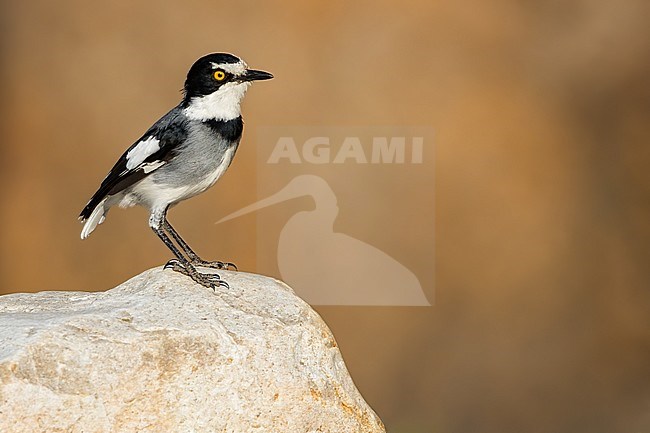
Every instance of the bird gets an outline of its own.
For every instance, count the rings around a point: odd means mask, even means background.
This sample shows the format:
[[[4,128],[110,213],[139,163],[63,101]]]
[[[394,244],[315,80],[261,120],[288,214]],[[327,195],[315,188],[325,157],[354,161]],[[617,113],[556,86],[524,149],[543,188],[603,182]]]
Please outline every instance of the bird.
[[[272,74],[261,70],[250,69],[242,59],[230,53],[211,53],[200,58],[191,66],[187,74],[180,103],[159,119],[122,154],[78,217],[83,224],[81,238],[86,239],[105,219],[110,207],[117,206],[124,208],[140,205],[149,210],[149,226],[175,256],[163,267],[186,275],[206,288],[230,287],[218,274],[200,272],[197,267],[220,269],[237,268],[233,263],[202,260],[189,246],[167,220],[167,212],[173,206],[205,191],[216,183],[230,165],[240,142],[243,130],[241,111],[241,101],[252,82],[274,78]]]

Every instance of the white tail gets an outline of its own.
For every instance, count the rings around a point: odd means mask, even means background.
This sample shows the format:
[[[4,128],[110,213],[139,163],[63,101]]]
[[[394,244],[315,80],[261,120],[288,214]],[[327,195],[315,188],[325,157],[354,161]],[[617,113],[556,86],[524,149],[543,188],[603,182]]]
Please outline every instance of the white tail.
[[[104,204],[107,198],[104,198],[95,208],[88,219],[86,220],[83,228],[81,234],[81,239],[85,239],[93,232],[96,227],[104,221],[106,209],[105,211]]]

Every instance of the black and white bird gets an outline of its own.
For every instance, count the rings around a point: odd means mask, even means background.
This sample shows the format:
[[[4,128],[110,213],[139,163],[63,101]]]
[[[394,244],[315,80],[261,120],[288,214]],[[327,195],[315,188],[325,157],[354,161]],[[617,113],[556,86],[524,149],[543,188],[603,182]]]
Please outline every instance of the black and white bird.
[[[204,261],[193,251],[167,221],[166,214],[170,207],[207,190],[219,179],[230,165],[242,136],[243,126],[240,107],[241,101],[252,81],[272,79],[271,73],[247,68],[246,63],[234,55],[214,52],[196,61],[189,70],[184,86],[184,96],[181,102],[150,127],[119,159],[81,213],[79,218],[84,224],[81,234],[82,239],[87,238],[97,226],[103,222],[111,206],[129,207],[140,204],[150,210],[149,225],[176,257],[164,266],[186,275],[206,287],[229,286],[216,274],[198,272],[196,266],[220,269],[227,269],[232,263]]]

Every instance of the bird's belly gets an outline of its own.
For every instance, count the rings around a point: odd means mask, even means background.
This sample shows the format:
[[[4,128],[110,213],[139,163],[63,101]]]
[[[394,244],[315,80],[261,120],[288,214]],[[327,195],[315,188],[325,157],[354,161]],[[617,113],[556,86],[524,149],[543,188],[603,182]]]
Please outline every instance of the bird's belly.
[[[223,152],[223,157],[208,169],[204,166],[190,173],[183,173],[168,166],[164,166],[154,172],[140,182],[134,185],[132,193],[137,197],[136,204],[143,204],[151,209],[169,206],[202,193],[216,183],[230,165],[236,148],[232,147]]]

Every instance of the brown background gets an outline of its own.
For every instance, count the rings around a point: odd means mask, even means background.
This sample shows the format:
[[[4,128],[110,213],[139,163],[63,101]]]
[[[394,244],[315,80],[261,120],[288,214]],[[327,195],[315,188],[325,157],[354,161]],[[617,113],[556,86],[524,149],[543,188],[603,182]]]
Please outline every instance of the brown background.
[[[89,241],[80,241],[77,214],[119,154],[156,119],[177,102],[186,69],[200,55],[216,50],[239,54],[253,66],[274,72],[276,80],[252,88],[243,106],[248,128],[234,166],[214,190],[176,208],[170,218],[200,253],[224,252],[244,269],[255,269],[255,225],[244,219],[225,231],[212,225],[216,218],[256,200],[254,125],[426,125],[436,129],[436,209],[435,306],[430,308],[318,308],[334,332],[357,386],[393,432],[650,432],[650,169],[650,52],[649,9],[647,1],[437,2],[224,2],[197,0],[173,3],[155,1],[109,2],[31,0],[2,2],[2,131],[0,169],[0,287],[3,292],[47,290],[105,290],[150,267],[162,264],[170,255],[147,227],[145,210],[114,211]],[[413,224],[397,228],[410,237],[423,225],[415,214]]]

